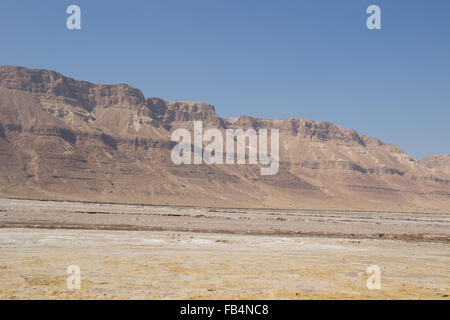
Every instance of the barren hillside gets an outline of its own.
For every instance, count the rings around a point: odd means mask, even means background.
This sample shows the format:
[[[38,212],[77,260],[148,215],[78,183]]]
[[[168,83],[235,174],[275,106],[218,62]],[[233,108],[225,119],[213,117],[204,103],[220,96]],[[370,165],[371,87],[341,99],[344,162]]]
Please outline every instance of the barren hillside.
[[[450,175],[450,154],[444,154],[440,155],[437,155],[428,157],[421,160],[420,161],[421,164],[429,168],[439,172],[444,173],[447,175]]]
[[[414,160],[396,146],[329,123],[295,118],[280,120],[257,119],[247,116],[225,119],[217,115],[213,106],[199,102],[168,102],[158,98],[145,98],[142,92],[125,84],[111,85],[98,85],[65,77],[57,72],[2,65],[0,69],[0,196],[7,197],[135,203],[216,206],[287,208],[431,211],[450,211],[450,180],[448,154],[445,161]],[[232,128],[278,128],[280,132],[280,170],[276,176],[260,176],[258,166],[250,165],[174,165],[169,156],[174,143],[169,139],[174,128],[192,127],[193,120],[203,120],[205,127],[223,129]]]

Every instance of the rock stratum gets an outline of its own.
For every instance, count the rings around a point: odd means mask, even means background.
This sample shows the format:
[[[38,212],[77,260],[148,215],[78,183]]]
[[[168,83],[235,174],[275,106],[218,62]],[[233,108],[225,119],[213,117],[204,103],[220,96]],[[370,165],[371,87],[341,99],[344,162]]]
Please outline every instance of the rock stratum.
[[[450,212],[450,155],[435,156],[419,161],[410,157],[398,147],[329,123],[296,118],[281,120],[258,119],[247,116],[226,119],[217,115],[213,106],[199,102],[170,102],[157,98],[145,98],[141,91],[125,84],[99,85],[72,79],[53,71],[10,66],[0,66],[0,197],[152,204],[192,205],[219,207],[300,208],[311,209],[417,211],[435,211]],[[194,120],[202,120],[205,128],[229,129],[276,128],[280,130],[280,169],[275,176],[261,176],[257,165],[174,165],[169,155],[175,143],[169,137],[175,128],[191,128]]]

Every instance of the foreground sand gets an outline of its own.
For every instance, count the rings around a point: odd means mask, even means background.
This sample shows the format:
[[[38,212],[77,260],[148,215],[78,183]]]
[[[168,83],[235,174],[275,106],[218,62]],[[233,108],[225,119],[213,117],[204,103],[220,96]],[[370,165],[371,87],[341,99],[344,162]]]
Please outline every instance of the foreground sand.
[[[393,240],[360,240],[301,238],[136,231],[51,230],[35,229],[0,229],[0,299],[52,298],[132,298],[167,299],[172,298],[283,299],[326,298],[430,298],[447,299],[450,292],[449,266],[450,262],[448,246],[444,244],[424,243],[409,243]],[[382,269],[381,290],[367,290],[366,285],[366,267],[375,264]],[[66,287],[66,268],[70,265],[80,266],[82,288],[78,291],[69,291]]]
[[[211,212],[216,218],[194,217],[195,209],[167,208],[130,208],[114,207],[114,214],[98,213],[97,205],[83,204],[24,202],[5,200],[0,205],[0,222],[11,227],[0,229],[0,299],[49,299],[54,298],[123,299],[312,299],[318,298],[383,299],[450,299],[450,252],[448,242],[448,216],[396,215],[391,219],[379,213],[385,219],[373,219],[374,215],[359,213],[333,213],[328,216],[324,213],[249,212],[231,213]],[[208,230],[208,222],[222,218],[231,233],[214,233],[215,223],[210,223],[211,232],[111,230],[87,230],[86,228],[114,229],[113,215],[120,221],[128,209],[130,216],[144,220],[159,212],[154,224],[160,227],[171,219],[173,229],[189,226],[194,228],[188,215],[200,222],[195,227]],[[69,265],[78,265],[81,270],[81,289],[73,291],[66,288],[66,270]],[[368,290],[366,268],[370,265],[378,265],[381,269],[381,290]],[[297,229],[306,231],[293,237],[288,226],[282,227],[286,218],[296,222]],[[82,213],[70,215],[73,211],[88,212],[78,206],[90,206],[91,225],[82,219]],[[242,229],[255,230],[257,235],[244,234],[233,222],[233,217],[241,221]],[[287,234],[261,234],[270,231],[271,221],[279,221],[278,232]],[[46,229],[53,219],[60,226],[73,229]],[[384,227],[390,238],[375,239]],[[306,233],[310,224],[316,225],[315,235]],[[18,223],[31,228],[15,228],[10,226]],[[167,215],[175,210],[182,213],[178,215]],[[272,217],[264,225],[262,217]],[[32,207],[38,215],[29,214]],[[106,223],[99,224],[104,216]],[[144,226],[153,227],[148,221]],[[247,223],[255,218],[255,224]]]

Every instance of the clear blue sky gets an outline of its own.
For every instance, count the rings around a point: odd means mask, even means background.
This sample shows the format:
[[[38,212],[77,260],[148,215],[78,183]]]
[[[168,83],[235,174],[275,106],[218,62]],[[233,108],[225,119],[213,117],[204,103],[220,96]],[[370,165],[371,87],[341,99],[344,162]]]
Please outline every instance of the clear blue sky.
[[[99,83],[127,83],[142,90],[147,97],[157,96],[167,100],[198,100],[213,104],[220,115],[226,117],[241,115],[279,119],[298,117],[327,121],[398,145],[413,157],[420,158],[434,154],[450,152],[450,0],[289,0],[148,0],[144,1],[56,0],[35,1],[15,0],[0,0],[0,64],[52,69],[74,78]],[[66,28],[66,7],[72,4],[80,5],[82,12],[82,30],[72,32]],[[366,27],[366,8],[371,4],[380,5],[382,12],[382,31],[369,31]]]

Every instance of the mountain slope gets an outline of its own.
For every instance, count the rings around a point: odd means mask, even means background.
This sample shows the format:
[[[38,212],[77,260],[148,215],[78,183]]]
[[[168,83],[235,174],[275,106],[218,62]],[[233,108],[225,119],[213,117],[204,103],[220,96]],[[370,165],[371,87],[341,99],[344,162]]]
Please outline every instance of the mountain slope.
[[[145,98],[141,91],[124,84],[112,85],[98,85],[65,77],[56,72],[8,66],[0,66],[0,195],[13,197],[142,203],[250,207],[308,208],[323,209],[400,210],[422,211],[433,210],[450,211],[450,176],[448,171],[431,169],[429,163],[413,159],[396,146],[329,123],[293,118],[282,120],[257,119],[247,116],[225,119],[217,115],[213,106],[199,102],[167,102],[158,98]],[[247,129],[276,128],[280,130],[280,170],[276,176],[260,176],[258,166],[244,165],[173,165],[169,155],[175,143],[170,140],[170,133],[177,128],[192,128],[193,120],[202,120],[205,128],[232,129]]]
[[[428,157],[421,160],[420,161],[421,164],[431,169],[438,172],[437,174],[442,174],[443,173],[447,175],[450,175],[450,154],[440,154],[442,155],[437,155]]]

